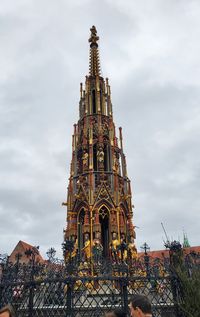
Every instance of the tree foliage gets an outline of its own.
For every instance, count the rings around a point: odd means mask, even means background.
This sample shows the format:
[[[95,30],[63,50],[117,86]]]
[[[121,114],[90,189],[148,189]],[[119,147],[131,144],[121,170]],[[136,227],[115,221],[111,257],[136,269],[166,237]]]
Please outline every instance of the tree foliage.
[[[183,267],[180,266],[177,270],[177,275],[180,282],[180,285],[181,301],[179,305],[181,310],[186,317],[200,317],[200,267],[198,266],[194,267],[190,270],[188,270],[182,266]]]

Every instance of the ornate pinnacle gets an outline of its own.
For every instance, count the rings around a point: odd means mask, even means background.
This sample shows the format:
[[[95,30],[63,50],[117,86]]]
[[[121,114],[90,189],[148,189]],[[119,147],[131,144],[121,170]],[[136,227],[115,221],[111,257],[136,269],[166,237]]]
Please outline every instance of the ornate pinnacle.
[[[90,48],[92,45],[92,44],[96,44],[98,46],[97,42],[99,39],[99,37],[97,35],[97,31],[95,26],[91,26],[93,27],[91,29],[90,27],[91,35],[88,41],[91,42]]]
[[[95,26],[92,26],[91,30],[90,28],[91,34],[89,40],[88,40],[90,44],[90,59],[89,68],[89,72],[91,76],[96,76],[100,75],[100,65],[99,56],[98,45],[97,40],[98,42],[99,38],[97,35],[97,31]]]

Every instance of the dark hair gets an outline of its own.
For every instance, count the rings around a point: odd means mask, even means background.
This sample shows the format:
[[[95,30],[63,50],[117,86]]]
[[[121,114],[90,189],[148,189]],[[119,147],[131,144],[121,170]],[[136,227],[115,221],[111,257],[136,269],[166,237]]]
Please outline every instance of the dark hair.
[[[125,311],[121,309],[116,309],[113,311],[116,316],[117,317],[127,317],[127,315]]]
[[[11,305],[8,305],[4,306],[4,307],[0,309],[0,314],[6,312],[8,312],[10,317],[14,317],[15,315],[13,309]]]
[[[127,317],[127,316],[126,312],[121,309],[115,309],[111,311],[106,314],[107,316],[114,317]]]
[[[146,296],[137,294],[133,295],[131,299],[131,303],[134,309],[136,309],[136,307],[140,308],[142,312],[148,314],[152,314],[152,310],[150,301],[149,300]]]

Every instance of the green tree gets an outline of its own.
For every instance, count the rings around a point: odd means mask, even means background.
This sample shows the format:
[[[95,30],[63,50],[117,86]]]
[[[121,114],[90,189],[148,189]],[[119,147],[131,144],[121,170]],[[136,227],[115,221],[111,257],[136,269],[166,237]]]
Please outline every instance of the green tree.
[[[200,267],[198,266],[193,266],[189,271],[185,268],[187,267],[179,266],[176,270],[177,275],[180,282],[180,290],[182,299],[180,304],[179,302],[179,304],[180,310],[183,312],[186,317],[200,317]]]

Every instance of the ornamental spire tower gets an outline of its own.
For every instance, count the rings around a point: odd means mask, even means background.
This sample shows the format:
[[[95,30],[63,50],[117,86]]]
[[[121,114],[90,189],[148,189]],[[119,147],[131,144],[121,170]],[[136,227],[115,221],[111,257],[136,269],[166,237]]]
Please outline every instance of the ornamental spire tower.
[[[72,137],[72,157],[70,171],[69,183],[67,191],[67,202],[63,204],[67,206],[67,223],[65,233],[65,242],[71,241],[73,251],[70,253],[65,250],[64,255],[67,262],[69,257],[77,258],[81,262],[99,263],[103,260],[109,260],[114,263],[131,259],[137,255],[134,242],[135,236],[134,227],[132,222],[133,216],[132,207],[132,198],[130,181],[127,174],[126,158],[123,149],[122,128],[119,128],[119,142],[116,133],[115,125],[113,119],[111,96],[111,92],[108,79],[104,80],[100,72],[100,63],[98,45],[98,38],[95,26],[90,29],[91,33],[89,39],[90,46],[89,73],[86,77],[84,89],[81,82],[80,87],[79,116],[78,124],[74,124],[74,133]]]
[[[100,67],[99,54],[97,41],[99,40],[99,36],[98,38],[97,33],[95,26],[94,25],[91,29],[91,35],[88,41],[91,43],[90,46],[90,61],[89,70],[90,76],[99,76],[100,74]]]

